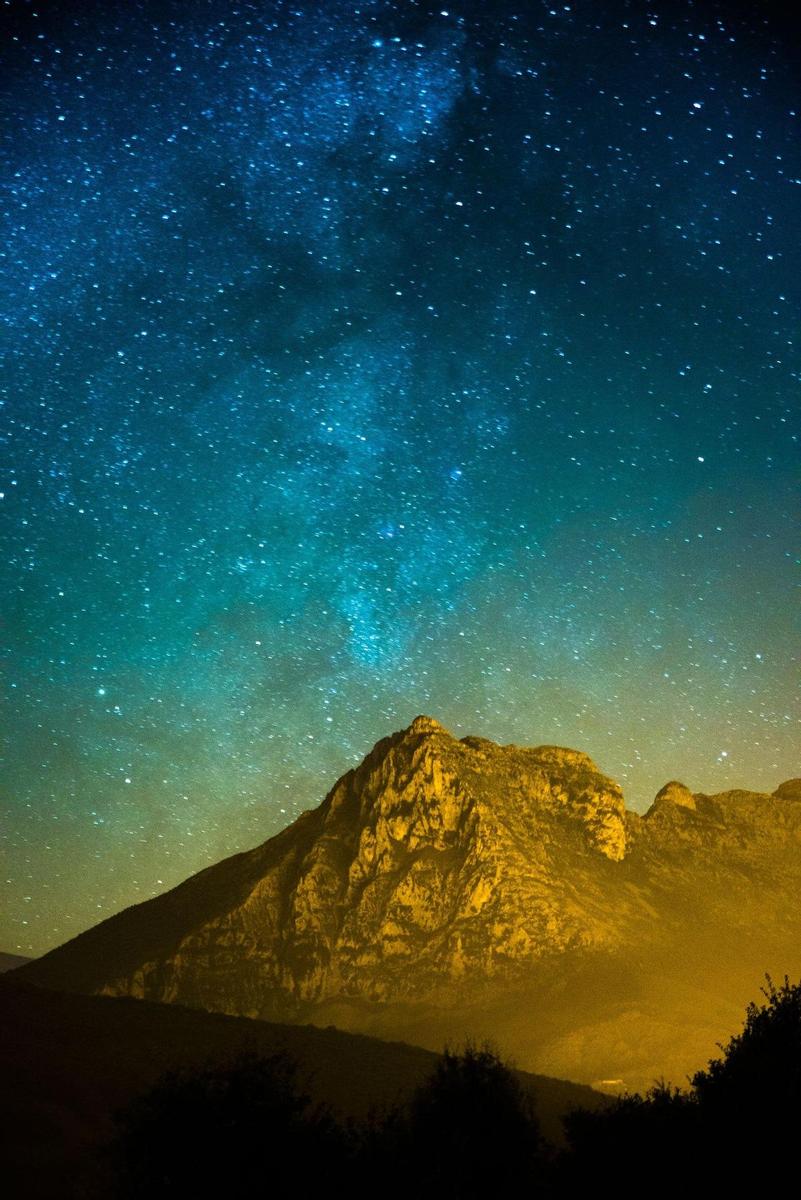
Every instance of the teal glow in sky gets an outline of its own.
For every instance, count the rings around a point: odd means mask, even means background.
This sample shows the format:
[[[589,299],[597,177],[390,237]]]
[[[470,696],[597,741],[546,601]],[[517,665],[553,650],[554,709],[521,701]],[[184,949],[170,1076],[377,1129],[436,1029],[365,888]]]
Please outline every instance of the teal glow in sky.
[[[708,792],[738,786],[769,790],[799,771],[798,551],[800,92],[792,40],[764,5],[742,16],[729,4],[426,4],[148,3],[40,6],[12,0],[5,15],[2,283],[4,357],[0,408],[3,634],[2,949],[37,953],[227,854],[262,841],[310,806],[382,736],[429,711],[455,732],[526,744],[557,743],[586,750],[641,810],[669,777]]]

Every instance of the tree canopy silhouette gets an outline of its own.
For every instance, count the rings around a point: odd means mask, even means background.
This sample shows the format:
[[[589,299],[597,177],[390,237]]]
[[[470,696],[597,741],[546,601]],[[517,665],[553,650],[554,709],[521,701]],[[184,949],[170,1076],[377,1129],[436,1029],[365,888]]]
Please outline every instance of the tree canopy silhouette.
[[[570,1151],[562,1162],[558,1195],[573,1196],[583,1192],[599,1178],[613,1176],[618,1197],[640,1196],[647,1183],[648,1194],[698,1196],[730,1190],[737,1194],[745,1180],[758,1176],[764,1184],[785,1178],[796,1172],[801,1121],[801,984],[790,984],[788,977],[777,987],[768,976],[763,1003],[748,1004],[743,1030],[721,1047],[722,1054],[693,1076],[689,1091],[658,1084],[645,1095],[624,1096],[604,1112],[571,1114],[566,1123]]]
[[[801,1121],[801,984],[775,986],[768,977],[764,1003],[748,1005],[744,1026],[684,1091],[660,1081],[646,1095],[625,1095],[602,1111],[573,1113],[566,1121],[568,1148],[557,1163],[544,1147],[530,1099],[511,1067],[487,1044],[448,1049],[408,1102],[358,1128],[342,1129],[298,1089],[294,1066],[287,1058],[245,1056],[228,1065],[169,1075],[123,1114],[117,1147],[122,1195],[131,1198],[194,1197],[305,1197],[342,1188],[354,1200],[381,1195],[387,1200],[414,1195],[424,1200],[472,1200],[517,1195],[585,1198],[602,1181],[612,1182],[618,1200],[738,1193],[743,1180],[759,1174],[764,1183],[795,1170]]]
[[[229,1063],[168,1074],[120,1115],[115,1153],[121,1195],[156,1200],[162,1197],[261,1197],[311,1194],[323,1181],[330,1186],[344,1161],[338,1129],[327,1114],[311,1106],[310,1098],[298,1090],[295,1064],[282,1054],[267,1058],[248,1053]]]
[[[264,1059],[249,1054],[229,1064],[170,1074],[122,1113],[115,1154],[121,1195],[136,1200],[184,1197],[307,1197],[343,1186],[354,1200],[380,1195],[460,1200],[506,1194],[537,1179],[542,1145],[532,1104],[511,1068],[488,1046],[468,1045],[461,1051],[446,1049],[431,1076],[418,1087],[408,1104],[379,1115],[361,1128],[342,1128],[297,1089],[294,1065],[282,1055]]]
[[[707,1135],[730,1146],[727,1157],[735,1173],[759,1159],[763,1171],[779,1172],[796,1168],[801,1127],[801,983],[791,985],[787,976],[778,987],[768,975],[763,989],[764,1003],[751,1002],[748,1006],[743,1029],[722,1048],[723,1054],[692,1078],[693,1090],[702,1114]]]
[[[447,1047],[434,1071],[412,1097],[408,1115],[408,1160],[414,1174],[415,1185],[427,1197],[483,1197],[502,1194],[534,1178],[542,1145],[532,1102],[512,1070],[487,1043],[477,1046],[469,1041],[461,1052]]]

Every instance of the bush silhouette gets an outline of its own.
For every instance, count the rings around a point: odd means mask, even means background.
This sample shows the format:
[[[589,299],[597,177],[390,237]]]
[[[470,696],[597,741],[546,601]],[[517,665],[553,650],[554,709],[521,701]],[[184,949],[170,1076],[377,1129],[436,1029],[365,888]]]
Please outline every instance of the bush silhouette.
[[[787,976],[779,987],[766,975],[766,985],[762,990],[766,1003],[748,1005],[743,1030],[729,1040],[721,1055],[693,1077],[692,1084],[702,1115],[706,1137],[720,1147],[727,1146],[726,1161],[735,1177],[746,1165],[776,1175],[796,1168],[801,1127],[801,983],[791,985]]]
[[[323,1179],[328,1187],[337,1178],[345,1157],[342,1136],[328,1115],[312,1107],[308,1097],[297,1090],[294,1063],[282,1055],[264,1058],[248,1053],[228,1064],[207,1066],[199,1070],[169,1073],[118,1117],[119,1132],[114,1149],[120,1196],[135,1198],[232,1197],[311,1196]]]
[[[622,1198],[649,1196],[686,1195],[689,1180],[698,1180],[697,1107],[691,1095],[660,1080],[645,1095],[631,1094],[620,1097],[607,1108],[599,1111],[580,1111],[569,1114],[564,1123],[570,1152],[563,1157],[558,1172],[557,1195],[583,1196],[603,1179],[614,1181],[615,1196]]]
[[[437,1197],[484,1197],[507,1194],[535,1178],[542,1147],[538,1125],[531,1102],[510,1067],[486,1044],[479,1047],[469,1042],[461,1052],[446,1048],[431,1077],[417,1090],[409,1106],[405,1133],[407,1162],[412,1174],[411,1182],[419,1195]]]
[[[761,990],[766,1001],[762,1006],[754,1002],[748,1005],[743,1031],[731,1038],[723,1050],[723,1056],[710,1062],[707,1068],[693,1076],[693,1086],[700,1101],[709,1106],[732,1102],[751,1110],[769,1111],[775,1116],[801,1107],[801,984],[790,985],[788,977],[779,987],[766,975],[766,986]]]
[[[758,1177],[763,1186],[792,1176],[796,1169],[801,1128],[801,984],[775,986],[768,976],[764,1004],[748,1004],[743,1030],[722,1047],[722,1055],[693,1077],[690,1091],[680,1091],[661,1082],[644,1096],[625,1096],[601,1113],[576,1112],[565,1121],[570,1150],[560,1164],[557,1195],[578,1196],[600,1178],[614,1178],[616,1194],[621,1198],[648,1195],[691,1197],[742,1191],[745,1181]]]
[[[345,1131],[297,1089],[294,1065],[284,1057],[262,1058],[247,1054],[231,1064],[169,1074],[121,1114],[114,1152],[120,1196],[135,1200],[192,1197],[289,1197],[298,1200],[343,1188],[353,1200],[415,1196],[451,1200],[505,1195],[538,1179],[541,1142],[531,1103],[512,1070],[487,1046],[467,1045],[463,1051],[446,1050],[433,1073],[415,1092],[409,1103]]]
[[[794,1171],[801,1123],[801,984],[775,986],[768,978],[764,1005],[749,1004],[743,1028],[684,1092],[661,1081],[645,1094],[624,1096],[602,1111],[573,1113],[565,1122],[569,1148],[555,1164],[545,1151],[531,1102],[511,1068],[487,1044],[445,1051],[430,1077],[418,1087],[408,1104],[345,1132],[298,1089],[293,1063],[281,1056],[264,1059],[249,1054],[230,1064],[166,1076],[122,1115],[116,1149],[120,1195],[130,1198],[289,1197],[298,1200],[343,1189],[352,1200],[417,1196],[422,1200],[480,1200],[517,1195],[583,1198],[605,1181],[620,1200],[682,1196],[683,1200],[741,1191],[743,1181],[758,1174],[764,1184]]]

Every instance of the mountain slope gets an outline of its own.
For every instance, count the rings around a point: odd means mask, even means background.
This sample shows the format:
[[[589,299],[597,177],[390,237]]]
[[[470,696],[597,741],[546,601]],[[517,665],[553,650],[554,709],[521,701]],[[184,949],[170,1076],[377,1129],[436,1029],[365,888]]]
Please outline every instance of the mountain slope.
[[[27,963],[32,961],[29,957],[5,952],[0,952],[0,974],[17,969]]]
[[[440,1046],[443,1038],[471,1033],[493,1036],[526,1067],[587,1081],[616,1080],[639,1086],[662,1074],[680,1075],[704,1064],[720,1038],[733,1030],[765,971],[801,972],[801,809],[798,780],[784,785],[772,796],[743,792],[693,796],[682,784],[667,784],[645,818],[626,810],[619,787],[580,752],[552,747],[525,749],[470,737],[457,741],[434,719],[420,716],[405,730],[378,743],[360,766],[342,777],[321,805],[262,846],[213,866],[165,895],[126,911],[29,965],[19,975],[47,986],[133,996],[264,1018],[315,1021]]]

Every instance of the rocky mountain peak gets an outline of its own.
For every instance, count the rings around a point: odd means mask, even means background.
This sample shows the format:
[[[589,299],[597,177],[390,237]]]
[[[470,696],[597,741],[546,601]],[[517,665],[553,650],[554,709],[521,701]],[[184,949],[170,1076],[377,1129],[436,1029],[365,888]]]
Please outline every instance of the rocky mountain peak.
[[[669,782],[662,787],[656,796],[649,814],[665,806],[673,805],[691,810],[695,810],[697,806],[695,797],[688,787],[682,783],[674,780]]]
[[[434,718],[426,715],[418,715],[411,723],[405,732],[406,735],[415,736],[419,736],[429,734],[439,734],[451,737],[449,731],[438,721]]]
[[[588,755],[571,749],[548,745],[532,748],[500,744],[470,735],[458,741],[435,718],[420,715],[404,730],[378,742],[359,768],[339,781],[330,797],[331,815],[348,811],[350,822],[376,830],[386,821],[390,844],[414,852],[429,844],[440,850],[458,843],[464,847],[481,831],[482,845],[493,844],[520,826],[523,838],[535,837],[555,818],[567,820],[592,850],[618,862],[627,849],[626,809],[620,786],[602,774]]]
[[[801,803],[801,782],[788,780],[772,796],[741,792],[697,796],[675,779],[661,789],[645,820],[626,810],[621,789],[584,753],[564,747],[503,745],[472,735],[457,740],[434,717],[419,715],[408,727],[379,741],[358,767],[344,774],[321,804],[261,846],[208,868],[169,893],[119,914],[22,970],[23,975],[48,986],[169,1001],[242,1015],[337,1024],[414,1041],[468,1030],[480,1005],[539,1046],[552,1039],[552,1057],[537,1060],[555,1074],[579,1071],[582,1078],[611,1078],[624,1074],[598,1050],[588,1020],[604,1030],[619,996],[622,1023],[640,1019],[639,975],[659,998],[685,987],[691,1022],[699,984],[712,963],[754,950],[747,967],[755,980],[774,960],[766,956],[765,929],[781,948],[801,945],[796,897],[801,886]],[[686,975],[666,989],[665,979],[682,970]],[[677,1035],[665,1026],[665,1045],[672,1046]],[[632,1039],[609,1035],[614,1048]],[[531,1002],[512,1001],[523,989]]]
[[[773,794],[776,799],[801,802],[801,778],[795,778],[784,782],[777,788]]]

